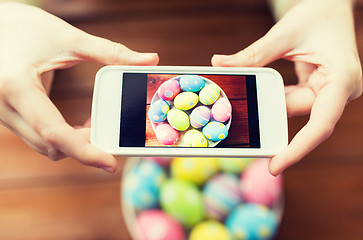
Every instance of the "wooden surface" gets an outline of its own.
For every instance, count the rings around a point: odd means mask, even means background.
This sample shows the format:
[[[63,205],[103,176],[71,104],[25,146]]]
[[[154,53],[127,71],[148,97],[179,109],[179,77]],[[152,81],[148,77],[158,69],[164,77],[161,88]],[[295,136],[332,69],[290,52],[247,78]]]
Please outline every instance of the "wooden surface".
[[[120,159],[120,170],[114,175],[110,175],[100,170],[83,166],[69,158],[56,162],[52,162],[36,153],[11,132],[0,126],[0,239],[130,239],[124,223],[119,200],[121,169],[125,159]],[[251,5],[233,1],[211,1],[210,5],[202,1],[182,1],[174,4],[170,1],[164,4],[160,1],[139,1],[143,4],[121,4],[113,0],[102,1],[92,0],[87,4],[85,0],[69,1],[54,1],[54,6],[48,9],[65,17],[75,25],[91,33],[121,42],[133,49],[140,51],[159,53],[161,65],[210,65],[210,59],[213,53],[233,53],[245,47],[263,35],[273,24],[269,11],[261,1],[245,1]],[[283,239],[362,239],[363,233],[363,127],[363,99],[359,98],[348,105],[332,136],[298,164],[294,165],[284,173],[286,202],[284,216],[276,239]],[[94,75],[101,66],[97,64],[85,63],[70,69],[57,72],[53,90],[51,96],[70,124],[79,124],[89,118]],[[280,71],[287,84],[295,83],[293,64],[286,61],[279,61],[271,65]],[[363,54],[363,9],[360,4],[356,12],[356,25],[359,50]],[[308,120],[306,116],[289,119],[289,133],[291,138]],[[105,3],[119,6],[105,8]],[[106,13],[112,8],[111,14]]]

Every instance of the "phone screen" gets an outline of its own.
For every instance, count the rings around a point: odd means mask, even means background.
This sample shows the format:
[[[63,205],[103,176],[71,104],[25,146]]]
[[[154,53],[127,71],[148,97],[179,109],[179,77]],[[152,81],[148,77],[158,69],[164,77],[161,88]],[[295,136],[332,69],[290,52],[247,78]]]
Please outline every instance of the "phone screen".
[[[218,74],[196,74],[142,73],[124,72],[122,78],[121,110],[120,123],[119,147],[191,147],[186,144],[188,130],[194,130],[200,132],[196,135],[203,140],[203,136],[207,141],[207,147],[224,148],[261,148],[256,83],[256,75]],[[165,124],[172,125],[174,133],[178,132],[178,137],[175,143],[167,145],[163,144],[158,138],[156,128],[159,124]],[[219,121],[215,120],[213,116],[213,106],[217,105],[217,101],[223,98],[227,99],[231,106],[230,117]],[[202,106],[208,108],[210,112],[210,117],[207,124],[201,127],[197,126],[193,128],[191,117],[193,110]],[[159,94],[159,88],[164,83],[174,81],[174,86],[178,87],[175,82],[179,83],[180,90],[173,99],[169,100],[162,99]],[[220,92],[208,103],[202,103],[202,96],[206,96],[202,92],[207,92],[207,86],[217,86]],[[209,131],[219,130],[219,126],[225,125],[222,130],[223,140],[210,139],[209,133],[205,134],[209,122],[218,122],[218,126],[212,124],[208,127]],[[162,117],[155,120],[149,112],[152,107],[154,111],[157,100],[167,106],[161,112]],[[188,80],[196,78],[201,85],[197,90],[193,89],[192,93],[183,94],[181,93],[190,92],[185,85]],[[183,101],[183,95],[186,102],[192,106],[190,109],[174,111],[170,110],[181,108],[176,106],[176,101]],[[183,119],[190,122],[187,129],[178,127],[174,128],[175,123],[175,119]],[[176,117],[171,118],[171,112],[178,113]],[[167,89],[170,96],[172,93]]]

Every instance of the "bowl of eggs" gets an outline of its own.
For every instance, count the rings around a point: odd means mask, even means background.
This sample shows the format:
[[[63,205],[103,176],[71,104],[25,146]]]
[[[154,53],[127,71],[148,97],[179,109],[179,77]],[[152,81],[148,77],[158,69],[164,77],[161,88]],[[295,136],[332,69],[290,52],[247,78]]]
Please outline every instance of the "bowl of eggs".
[[[126,163],[121,181],[121,202],[123,215],[128,229],[133,239],[154,240],[181,240],[188,239],[192,240],[207,239],[222,240],[243,239],[252,240],[273,239],[277,232],[282,217],[284,204],[283,197],[283,181],[282,176],[272,177],[268,171],[268,159],[232,158],[129,158]]]
[[[232,115],[232,107],[225,92],[216,83],[205,77],[198,75],[180,75],[171,78],[161,84],[153,96],[151,102],[148,114],[155,135],[161,145],[169,146],[194,147],[213,147],[228,136],[228,131],[230,127]]]

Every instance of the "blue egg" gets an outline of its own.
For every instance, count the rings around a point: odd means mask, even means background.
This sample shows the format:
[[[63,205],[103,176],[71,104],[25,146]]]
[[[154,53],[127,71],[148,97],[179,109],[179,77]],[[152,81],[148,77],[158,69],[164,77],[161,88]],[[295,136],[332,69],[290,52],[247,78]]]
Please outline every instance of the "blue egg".
[[[134,167],[125,177],[123,184],[123,199],[126,205],[134,208],[138,210],[143,210],[153,208],[157,206],[159,202],[159,197],[160,187],[162,183],[166,180],[166,174],[161,166],[151,161],[143,161]]]
[[[207,125],[203,127],[202,132],[205,136],[208,139],[212,141],[220,141],[224,139],[228,136],[228,130],[227,126],[222,123],[216,121],[212,121],[207,124]]]
[[[205,84],[205,82],[203,78],[197,75],[182,75],[179,80],[179,84],[182,90],[192,92],[197,92],[204,88]]]
[[[148,112],[148,116],[151,121],[157,123],[162,122],[166,119],[167,115],[167,113],[170,109],[170,108],[169,104],[165,101],[161,99],[159,99],[151,104],[151,105]]]
[[[225,224],[231,234],[233,239],[258,240],[272,239],[275,235],[277,228],[277,221],[276,217],[272,211],[263,205],[253,204],[243,204],[236,208],[227,218]]]

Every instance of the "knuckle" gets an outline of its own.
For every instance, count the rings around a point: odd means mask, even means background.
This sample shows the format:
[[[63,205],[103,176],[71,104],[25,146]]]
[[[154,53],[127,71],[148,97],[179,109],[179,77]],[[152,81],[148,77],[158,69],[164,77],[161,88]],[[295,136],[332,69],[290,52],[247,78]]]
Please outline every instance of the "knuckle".
[[[51,145],[51,146],[58,145],[58,138],[59,140],[58,134],[59,134],[57,129],[53,128],[45,128],[40,131],[40,134],[43,140],[47,143]]]
[[[119,62],[120,56],[124,55],[126,51],[126,46],[120,43],[115,42],[113,45],[112,50],[112,58],[111,60],[112,64],[117,64]]]
[[[256,56],[257,56],[256,53],[255,49],[251,47],[246,47],[248,48],[245,48],[243,52],[244,52],[245,56],[248,60],[248,66],[257,66],[258,64],[258,62]]]

